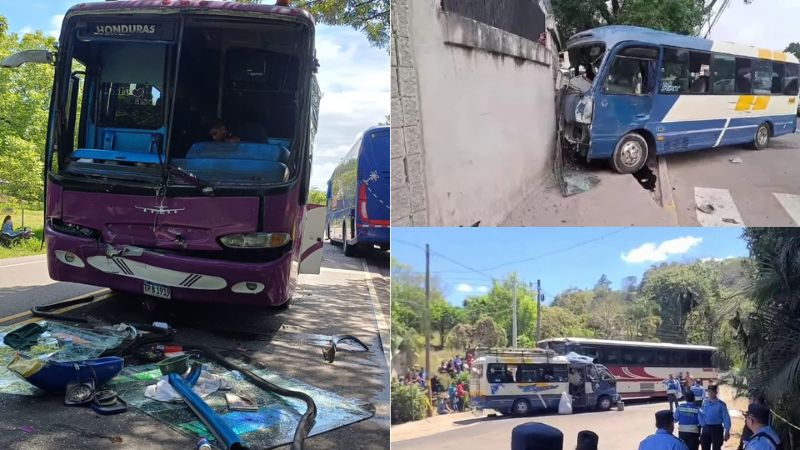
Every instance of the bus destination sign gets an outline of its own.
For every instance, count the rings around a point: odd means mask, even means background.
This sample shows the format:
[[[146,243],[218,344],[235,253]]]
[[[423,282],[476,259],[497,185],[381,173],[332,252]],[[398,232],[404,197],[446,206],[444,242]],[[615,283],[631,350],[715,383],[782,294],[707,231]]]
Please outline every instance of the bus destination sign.
[[[152,40],[174,40],[174,25],[170,23],[88,23],[86,27],[79,30],[80,37],[85,38],[139,39]]]

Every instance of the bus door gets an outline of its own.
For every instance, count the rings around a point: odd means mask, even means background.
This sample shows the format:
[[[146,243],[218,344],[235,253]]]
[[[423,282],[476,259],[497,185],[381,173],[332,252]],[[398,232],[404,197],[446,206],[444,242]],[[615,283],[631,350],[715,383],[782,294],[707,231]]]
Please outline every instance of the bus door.
[[[596,90],[592,128],[592,137],[593,147],[603,153],[595,156],[600,157],[610,156],[621,137],[632,130],[646,128],[650,120],[657,75],[656,69],[659,52],[658,47],[639,44],[631,44],[619,49],[611,56]]]
[[[299,273],[306,274],[319,274],[323,255],[323,234],[326,216],[324,206],[307,204],[305,208],[301,238],[300,255]]]

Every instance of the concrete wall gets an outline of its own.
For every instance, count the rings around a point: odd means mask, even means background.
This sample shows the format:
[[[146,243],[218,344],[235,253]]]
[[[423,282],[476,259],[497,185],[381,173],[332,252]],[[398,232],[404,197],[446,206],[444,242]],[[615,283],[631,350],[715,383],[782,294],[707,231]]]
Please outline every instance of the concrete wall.
[[[402,226],[468,226],[480,220],[480,226],[495,226],[517,205],[524,193],[543,189],[543,184],[550,183],[550,163],[555,134],[553,56],[546,47],[484,24],[442,11],[437,0],[393,0],[393,19],[392,166],[392,224]]]

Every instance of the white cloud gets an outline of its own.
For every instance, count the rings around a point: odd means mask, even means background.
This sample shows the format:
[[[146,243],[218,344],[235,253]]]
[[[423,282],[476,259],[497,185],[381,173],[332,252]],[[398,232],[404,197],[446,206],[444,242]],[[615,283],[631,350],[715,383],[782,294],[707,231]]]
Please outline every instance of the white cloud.
[[[656,262],[665,261],[669,256],[686,253],[693,247],[701,243],[703,238],[688,236],[665,241],[657,245],[654,243],[646,243],[626,253],[621,253],[621,259],[628,263],[633,263]]]
[[[17,34],[22,35],[35,32],[33,31],[35,30],[31,27],[29,26],[25,26],[19,30]]]
[[[473,288],[471,285],[464,283],[460,283],[456,288],[457,291],[467,293],[473,292]]]
[[[64,14],[53,15],[50,19],[49,30],[45,32],[48,35],[57,38],[60,34],[61,27],[63,20],[65,16]]]
[[[710,261],[719,262],[730,259],[734,259],[738,257],[732,255],[730,255],[726,257],[707,257],[699,259],[703,262],[708,262]]]
[[[479,288],[478,286],[478,291],[484,293],[489,291],[487,290],[489,290],[487,286],[480,286]]]

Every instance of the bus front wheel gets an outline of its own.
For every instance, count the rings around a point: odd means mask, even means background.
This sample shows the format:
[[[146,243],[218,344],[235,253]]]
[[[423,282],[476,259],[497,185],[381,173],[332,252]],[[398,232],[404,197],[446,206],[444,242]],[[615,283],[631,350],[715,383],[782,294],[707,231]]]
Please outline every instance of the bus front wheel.
[[[599,398],[597,404],[598,409],[605,411],[610,409],[612,405],[612,402],[610,397],[605,395]]]
[[[514,402],[512,409],[514,415],[519,416],[524,416],[530,414],[531,410],[530,404],[527,400],[519,399]]]
[[[765,148],[769,145],[770,137],[770,129],[768,124],[763,123],[757,128],[753,143],[753,148],[757,150],[761,150]]]
[[[649,153],[649,147],[647,142],[644,137],[637,133],[629,133],[622,137],[618,143],[611,158],[611,165],[614,170],[620,173],[629,174],[639,171],[646,163]]]

